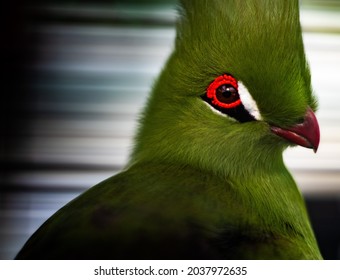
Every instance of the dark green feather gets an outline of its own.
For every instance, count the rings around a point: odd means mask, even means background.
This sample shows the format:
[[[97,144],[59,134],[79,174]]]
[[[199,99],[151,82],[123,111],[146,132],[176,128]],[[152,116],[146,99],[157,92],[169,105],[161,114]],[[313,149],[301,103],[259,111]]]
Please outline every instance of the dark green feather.
[[[132,167],[128,170],[97,185],[61,209],[34,234],[17,258],[50,259],[188,259],[253,258],[257,259],[286,258],[314,258],[318,256],[311,239],[308,245],[308,229],[308,223],[304,222],[300,225],[294,225],[294,221],[302,214],[302,222],[305,218],[304,213],[299,205],[291,205],[288,199],[283,199],[285,211],[268,221],[267,213],[260,212],[257,204],[249,201],[225,181],[209,173],[204,173],[186,166],[146,163]],[[276,197],[269,193],[266,207],[268,211],[274,211],[271,199]],[[292,194],[300,202],[299,193]],[[278,177],[285,177],[284,173]]]

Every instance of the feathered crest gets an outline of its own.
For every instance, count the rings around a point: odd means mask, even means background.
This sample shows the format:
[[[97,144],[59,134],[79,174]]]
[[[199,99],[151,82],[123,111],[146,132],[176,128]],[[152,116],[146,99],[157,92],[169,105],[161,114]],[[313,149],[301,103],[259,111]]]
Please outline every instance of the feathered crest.
[[[251,0],[243,1],[231,0],[227,1],[207,0],[190,1],[182,0],[180,11],[181,16],[177,27],[176,50],[178,55],[190,63],[190,68],[195,73],[204,73],[204,75],[213,77],[227,71],[243,81],[255,98],[264,102],[260,106],[264,114],[276,122],[286,121],[287,125],[296,121],[308,102],[315,109],[316,103],[312,94],[310,72],[305,56],[299,19],[298,0],[271,1],[267,0]],[[286,102],[291,103],[292,119],[287,121],[286,113],[281,106],[268,97],[274,93],[282,92],[280,103]],[[266,100],[274,104],[268,106]],[[268,107],[271,111],[265,112]],[[270,112],[274,111],[275,115]]]

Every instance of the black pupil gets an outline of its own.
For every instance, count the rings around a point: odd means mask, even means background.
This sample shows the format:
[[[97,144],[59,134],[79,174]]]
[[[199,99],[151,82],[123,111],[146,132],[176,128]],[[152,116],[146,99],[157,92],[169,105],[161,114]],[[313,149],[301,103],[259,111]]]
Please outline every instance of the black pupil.
[[[228,103],[226,104],[232,103],[238,100],[239,99],[239,95],[237,90],[232,86],[227,84],[223,84],[225,85],[222,85],[216,89],[216,96],[219,101],[223,103]]]

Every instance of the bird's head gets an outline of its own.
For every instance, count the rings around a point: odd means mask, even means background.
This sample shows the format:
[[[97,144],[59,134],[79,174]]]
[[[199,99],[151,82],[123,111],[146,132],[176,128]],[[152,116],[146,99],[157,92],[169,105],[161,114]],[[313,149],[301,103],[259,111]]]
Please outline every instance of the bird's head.
[[[305,56],[299,19],[298,0],[281,1],[255,0],[243,1],[200,0],[196,1],[182,1],[181,15],[177,27],[177,34],[174,51],[154,88],[144,116],[144,123],[140,130],[135,157],[156,157],[195,164],[202,167],[213,166],[225,170],[232,165],[236,170],[239,166],[254,168],[254,164],[274,164],[282,161],[282,151],[289,145],[299,145],[317,150],[319,142],[319,128],[314,112],[316,108],[316,100],[312,93],[310,72]]]

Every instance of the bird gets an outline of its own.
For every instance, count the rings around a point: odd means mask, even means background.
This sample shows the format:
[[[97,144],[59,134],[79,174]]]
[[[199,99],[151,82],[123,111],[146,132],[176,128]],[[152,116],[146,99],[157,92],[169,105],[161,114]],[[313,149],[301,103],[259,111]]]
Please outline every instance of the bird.
[[[238,259],[322,259],[303,196],[283,159],[283,153],[288,147],[299,146],[317,151],[320,140],[320,129],[315,115],[318,105],[311,83],[311,73],[304,48],[300,21],[298,0],[246,0],[203,0],[191,1],[183,0],[179,2],[173,50],[153,86],[140,119],[134,142],[134,146],[126,166],[120,172],[90,188],[56,212],[31,236],[17,255],[16,259]]]

